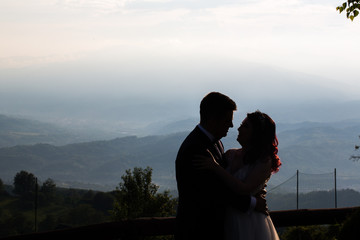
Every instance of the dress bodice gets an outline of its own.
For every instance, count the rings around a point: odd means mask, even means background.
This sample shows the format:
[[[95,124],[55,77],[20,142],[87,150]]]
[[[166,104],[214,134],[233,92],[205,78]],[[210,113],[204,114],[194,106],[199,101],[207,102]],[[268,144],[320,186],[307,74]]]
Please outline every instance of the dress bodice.
[[[245,165],[236,171],[233,175],[235,177],[241,181],[245,181],[248,175],[255,166],[256,165],[252,165],[246,164],[248,165]],[[266,180],[266,181],[258,186],[251,194],[251,195],[255,195],[259,192],[265,187],[266,183],[269,180]],[[231,159],[232,162],[235,159]],[[230,170],[228,169],[227,169],[228,171]]]

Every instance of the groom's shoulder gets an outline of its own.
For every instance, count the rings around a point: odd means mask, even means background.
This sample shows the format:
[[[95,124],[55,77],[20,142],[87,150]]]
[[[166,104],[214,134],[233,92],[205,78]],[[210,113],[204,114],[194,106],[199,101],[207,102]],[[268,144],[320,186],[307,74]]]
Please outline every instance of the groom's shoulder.
[[[207,138],[205,134],[197,127],[195,127],[188,135],[185,139],[183,143],[194,145],[201,144],[201,145],[207,142],[208,139]]]
[[[206,136],[202,133],[200,129],[196,127],[195,129],[190,132],[186,138],[185,138],[180,147],[180,150],[182,150],[189,149],[187,150],[201,148],[205,146],[206,144]]]

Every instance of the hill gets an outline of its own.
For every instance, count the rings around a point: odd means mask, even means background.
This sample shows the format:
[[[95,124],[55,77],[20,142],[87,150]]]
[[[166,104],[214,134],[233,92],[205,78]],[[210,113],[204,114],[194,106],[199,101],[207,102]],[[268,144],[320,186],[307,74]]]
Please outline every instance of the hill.
[[[163,188],[176,189],[174,162],[179,146],[189,131],[167,134],[142,137],[131,136],[115,138],[111,140],[93,141],[63,145],[59,146],[51,143],[41,143],[29,145],[20,145],[0,148],[0,178],[10,183],[17,172],[24,170],[34,173],[41,181],[50,178],[55,180],[59,186],[68,186],[86,188],[96,188],[104,190],[112,190],[121,181],[121,177],[127,168],[152,166],[153,170],[153,180]],[[342,122],[324,123],[306,122],[294,124],[278,124],[279,154],[283,164],[279,173],[275,174],[269,183],[269,188],[276,186],[294,175],[297,171],[314,174],[331,173],[336,167],[338,174],[338,188],[347,188],[360,189],[358,172],[360,163],[349,161],[350,155],[354,153],[354,146],[358,141],[358,135],[360,131],[360,121],[344,121]],[[226,149],[240,146],[235,140],[237,134],[235,126],[223,141]],[[180,130],[182,125],[190,127],[189,120],[175,124]],[[26,128],[19,131],[30,132]],[[330,185],[334,181],[329,179]],[[32,141],[36,141],[35,137]]]
[[[134,136],[119,138],[108,141],[98,141],[58,146],[47,144],[38,144],[26,146],[17,146],[0,149],[0,177],[6,181],[14,177],[15,173],[21,170],[25,170],[33,173],[41,179],[45,179],[49,177],[59,182],[88,183],[103,185],[110,185],[113,187],[119,183],[126,170],[137,166],[142,167],[151,166],[154,170],[154,181],[163,186],[169,185],[169,181],[174,187],[174,173],[173,168],[174,160],[177,149],[186,133],[162,136],[152,136],[140,138]]]
[[[314,209],[335,208],[335,195],[334,191],[314,191],[307,193],[300,193],[298,200],[298,209]],[[267,202],[271,211],[297,209],[297,204],[296,193],[286,193],[282,194],[278,192],[274,193],[269,192],[267,196]],[[360,192],[349,189],[344,189],[337,191],[337,196],[336,207],[340,208],[347,207],[351,207],[360,206]]]
[[[58,124],[56,124],[29,119],[21,117],[12,117],[0,114],[0,147],[9,147],[19,145],[31,145],[41,143],[45,143],[58,146],[61,145],[90,141],[102,139],[110,139],[115,137],[117,135],[92,128],[83,128],[74,126],[70,127],[63,127]]]

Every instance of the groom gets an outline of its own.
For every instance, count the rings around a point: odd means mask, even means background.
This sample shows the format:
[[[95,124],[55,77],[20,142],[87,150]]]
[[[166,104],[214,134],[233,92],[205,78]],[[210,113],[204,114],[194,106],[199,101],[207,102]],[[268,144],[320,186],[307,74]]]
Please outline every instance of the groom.
[[[241,195],[232,191],[222,182],[216,179],[216,176],[206,170],[194,166],[193,162],[197,160],[212,161],[213,156],[217,163],[225,168],[225,162],[223,158],[224,149],[220,139],[226,136],[230,127],[233,127],[233,113],[236,109],[236,105],[234,101],[227,96],[217,92],[211,92],[202,99],[200,106],[200,122],[184,141],[179,149],[176,161],[176,177],[179,196],[179,201],[176,220],[177,224],[177,229],[175,235],[175,240],[199,240],[203,239],[210,240],[219,240],[223,239],[224,232],[224,216],[226,206],[230,205],[242,211],[247,211],[255,208],[261,211],[266,211],[266,203],[264,199],[260,198],[255,198],[248,195]]]

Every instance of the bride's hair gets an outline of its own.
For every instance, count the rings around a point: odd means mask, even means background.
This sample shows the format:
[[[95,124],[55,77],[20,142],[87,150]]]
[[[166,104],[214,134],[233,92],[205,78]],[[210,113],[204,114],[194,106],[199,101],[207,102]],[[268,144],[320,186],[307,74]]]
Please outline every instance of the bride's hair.
[[[278,140],[276,134],[276,124],[268,115],[257,110],[257,111],[247,114],[247,117],[250,122],[252,126],[252,147],[249,152],[245,158],[245,162],[250,164],[256,161],[257,159],[270,157],[272,161],[272,165],[271,169],[273,173],[278,172],[281,165],[281,161],[277,154],[278,152]]]

